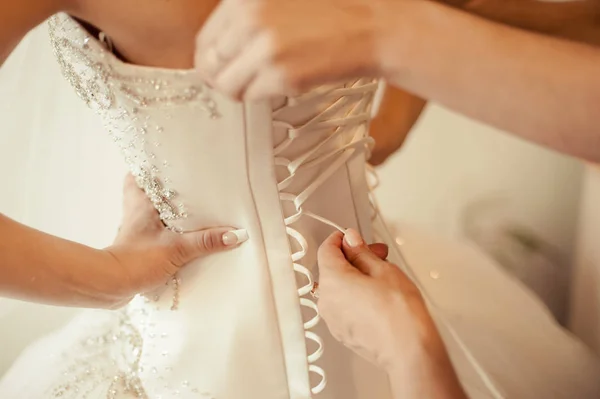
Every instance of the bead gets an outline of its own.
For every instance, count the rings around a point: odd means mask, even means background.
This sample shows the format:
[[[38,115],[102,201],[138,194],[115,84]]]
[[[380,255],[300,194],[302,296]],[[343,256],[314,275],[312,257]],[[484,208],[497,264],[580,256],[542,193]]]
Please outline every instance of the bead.
[[[212,119],[219,118],[218,105],[211,97],[205,86],[182,78],[186,76],[175,72],[162,79],[148,78],[146,74],[131,73],[131,68],[119,68],[120,62],[66,14],[58,14],[49,19],[51,45],[63,74],[82,100],[104,118],[109,137],[116,143],[138,184],[145,192],[165,222],[169,222],[172,230],[181,233],[181,228],[173,225],[173,221],[187,217],[186,207],[177,200],[178,194],[168,186],[172,180],[158,166],[166,168],[177,161],[162,159],[148,149],[161,147],[161,139],[156,133],[164,134],[167,129],[151,119],[150,107],[163,106],[169,107],[192,106]],[[135,306],[129,306],[115,314],[118,320],[113,324],[90,331],[90,335],[69,349],[69,359],[76,358],[74,362],[65,363],[62,383],[47,393],[53,397],[72,399],[104,398],[108,399],[127,398],[150,399],[169,398],[186,393],[181,387],[188,387],[190,382],[174,383],[179,389],[169,388],[169,392],[146,392],[140,376],[144,369],[142,362],[152,358],[148,351],[156,341],[144,342],[157,336],[150,330],[156,326],[146,317],[162,306],[140,299]],[[173,294],[171,310],[176,310],[179,305],[180,280],[175,276],[169,284]],[[163,378],[161,370],[146,363],[146,368],[159,379]],[[164,340],[152,354],[168,355]],[[163,113],[165,120],[172,120],[177,110]],[[168,334],[162,333],[160,338],[167,338]],[[191,392],[199,392],[197,388],[190,388]],[[172,372],[171,367],[163,369]],[[160,300],[156,294],[154,301]]]

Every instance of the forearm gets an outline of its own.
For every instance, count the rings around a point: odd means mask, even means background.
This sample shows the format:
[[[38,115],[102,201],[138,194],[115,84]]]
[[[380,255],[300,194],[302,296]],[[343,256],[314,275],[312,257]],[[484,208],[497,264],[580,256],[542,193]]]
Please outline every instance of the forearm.
[[[537,0],[438,0],[438,2],[458,8],[487,19],[520,28],[591,44],[600,44],[600,0],[584,0],[564,2],[541,2]],[[373,151],[370,161],[373,165],[378,165],[384,162],[393,152],[400,148],[422,112],[427,102],[413,94],[394,87],[388,87],[378,115],[371,124],[371,134],[375,139],[377,143]]]
[[[399,13],[404,13],[406,24],[399,24],[389,17],[388,22],[389,43],[386,48],[397,48],[396,52],[385,55],[384,68],[391,83],[471,117],[516,134],[522,137],[567,153],[596,161],[600,160],[600,133],[597,128],[596,112],[600,104],[600,50],[593,47],[543,36],[500,25],[429,1],[397,3]]]
[[[487,19],[520,28],[592,44],[600,44],[600,0],[585,0],[553,2],[534,0],[466,0],[459,3],[458,7],[470,13],[478,15]]]
[[[41,302],[67,306],[72,305],[83,307],[101,305],[98,301],[98,292],[107,292],[106,286],[112,280],[116,285],[120,280],[109,275],[110,271],[106,266],[108,253],[46,234],[18,223],[0,214],[0,285],[0,295],[28,301]],[[86,280],[86,270],[95,270],[93,281]],[[106,278],[97,278],[102,275]]]
[[[388,371],[394,399],[468,399],[460,383],[441,339],[436,333],[436,337],[426,344],[415,353],[410,355],[414,359],[409,361],[403,360],[398,362],[398,366]],[[397,356],[408,356],[405,352]]]

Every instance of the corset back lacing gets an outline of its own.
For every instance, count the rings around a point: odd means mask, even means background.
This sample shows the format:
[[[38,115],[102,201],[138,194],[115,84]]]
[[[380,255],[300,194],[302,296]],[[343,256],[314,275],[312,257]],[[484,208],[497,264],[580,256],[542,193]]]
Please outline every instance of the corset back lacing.
[[[308,242],[301,233],[291,226],[303,216],[317,220],[344,232],[345,228],[330,220],[307,210],[303,206],[307,199],[339,169],[352,158],[361,154],[367,158],[374,141],[368,135],[368,123],[371,117],[370,102],[378,84],[373,81],[358,80],[348,87],[333,87],[321,89],[296,98],[289,98],[285,105],[275,110],[273,114],[273,125],[287,129],[287,138],[274,148],[275,165],[287,168],[289,174],[278,183],[280,200],[293,203],[296,212],[284,219],[288,236],[299,245],[300,249],[291,255],[294,271],[305,278],[306,284],[298,288],[299,302],[301,306],[311,309],[314,313],[313,317],[304,323],[305,339],[315,342],[318,348],[307,356],[309,371],[321,377],[320,383],[310,389],[313,395],[319,394],[327,385],[326,371],[315,363],[322,357],[324,350],[322,338],[310,330],[319,323],[320,317],[318,307],[314,300],[307,296],[314,287],[313,273],[299,262],[306,256],[308,249]],[[277,118],[280,113],[289,107],[294,107],[312,99],[317,96],[325,96],[337,99],[334,103],[305,123],[300,126],[294,126]],[[494,399],[501,399],[505,397],[471,352],[442,311],[436,314],[485,385]],[[314,133],[326,129],[334,129],[332,133],[307,151],[291,160],[280,154],[296,140],[306,134]],[[327,166],[298,195],[283,191],[293,182],[298,169],[317,166],[327,162]],[[431,309],[440,309],[424,289],[412,267],[408,263],[399,249],[403,270],[417,286]],[[369,198],[372,210],[372,220],[379,216],[379,208],[373,192],[379,183],[375,170],[368,166]],[[342,146],[331,149],[327,145],[352,128],[355,128],[352,138]],[[345,107],[348,109],[343,117],[330,118]],[[360,100],[351,102],[350,97],[362,94]]]
[[[288,236],[301,248],[291,254],[294,271],[302,275],[307,283],[298,288],[299,304],[314,311],[314,316],[304,323],[305,339],[315,342],[318,348],[307,356],[309,371],[320,376],[320,382],[311,389],[312,394],[319,394],[327,384],[326,372],[315,363],[323,356],[323,339],[311,330],[320,320],[319,311],[315,301],[307,296],[314,287],[313,273],[305,266],[300,263],[309,250],[307,239],[292,225],[303,217],[308,217],[331,226],[343,232],[346,230],[335,222],[307,210],[303,206],[310,196],[354,156],[365,155],[365,150],[373,141],[368,135],[368,124],[370,117],[370,104],[378,84],[371,80],[359,80],[348,87],[335,87],[328,89],[322,88],[318,91],[294,98],[288,98],[286,104],[273,112],[273,126],[287,128],[287,137],[274,148],[275,165],[286,168],[289,174],[277,183],[281,202],[292,202],[296,213],[285,217],[284,221]],[[317,97],[338,98],[331,105],[299,127],[277,119],[283,110],[300,105]],[[295,140],[309,134],[323,131],[331,128],[332,133],[313,147],[293,159],[286,158],[282,154]],[[294,180],[299,170],[305,170],[319,165],[324,169],[299,193],[293,194],[285,191]],[[333,146],[335,140],[345,134],[351,134],[351,138],[345,145]],[[353,100],[357,95],[362,96],[357,100]],[[344,116],[337,116],[342,112]]]

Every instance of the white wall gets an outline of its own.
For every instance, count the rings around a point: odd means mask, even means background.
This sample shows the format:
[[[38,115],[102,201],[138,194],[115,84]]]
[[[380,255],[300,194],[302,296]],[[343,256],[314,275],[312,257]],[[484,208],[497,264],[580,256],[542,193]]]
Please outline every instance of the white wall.
[[[582,175],[582,166],[579,162],[533,145],[435,106],[431,106],[410,137],[406,146],[380,169],[381,188],[376,192],[383,212],[393,224],[410,223],[446,236],[465,237],[465,211],[477,204],[482,210],[475,220],[476,231],[468,236],[528,285],[545,301],[559,321],[565,322],[567,310],[569,277]],[[523,240],[515,240],[513,233],[516,227],[520,233],[530,233],[539,240],[540,248],[533,251]]]
[[[391,221],[415,224],[447,236],[459,236],[463,233],[461,215],[466,206],[474,201],[497,197],[505,200],[506,214],[531,226],[544,237],[567,253],[572,251],[583,167],[578,162],[520,140],[501,132],[457,115],[437,106],[430,106],[403,149],[379,169],[382,185],[376,193],[384,213]]]

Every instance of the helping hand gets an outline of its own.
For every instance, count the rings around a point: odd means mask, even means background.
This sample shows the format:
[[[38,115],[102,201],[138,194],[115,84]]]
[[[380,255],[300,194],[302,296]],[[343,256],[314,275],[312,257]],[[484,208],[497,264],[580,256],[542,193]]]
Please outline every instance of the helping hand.
[[[431,343],[443,345],[421,295],[418,289],[408,277],[396,266],[384,260],[388,250],[380,244],[368,247],[356,231],[349,229],[345,236],[339,232],[332,234],[320,247],[318,257],[320,274],[319,289],[319,309],[333,336],[354,351],[373,363],[389,372],[396,367],[402,367],[398,363],[406,364],[421,356],[423,348]]]
[[[389,8],[399,3],[391,0],[223,0],[211,16],[197,37],[195,60],[197,70],[217,89],[235,98],[253,100],[284,94],[291,95],[305,91],[317,85],[362,76],[380,76],[380,54],[386,54],[382,51],[385,26],[389,26],[390,20]]]
[[[169,231],[162,223],[151,202],[137,186],[133,177],[129,175],[126,179],[124,187],[124,207],[122,224],[113,245],[105,250],[113,260],[113,268],[120,274],[114,284],[115,289],[110,296],[109,308],[125,305],[135,294],[149,292],[164,285],[182,266],[196,258],[211,253],[233,248],[244,241],[245,237],[238,238],[231,228],[221,227],[180,234]]]

